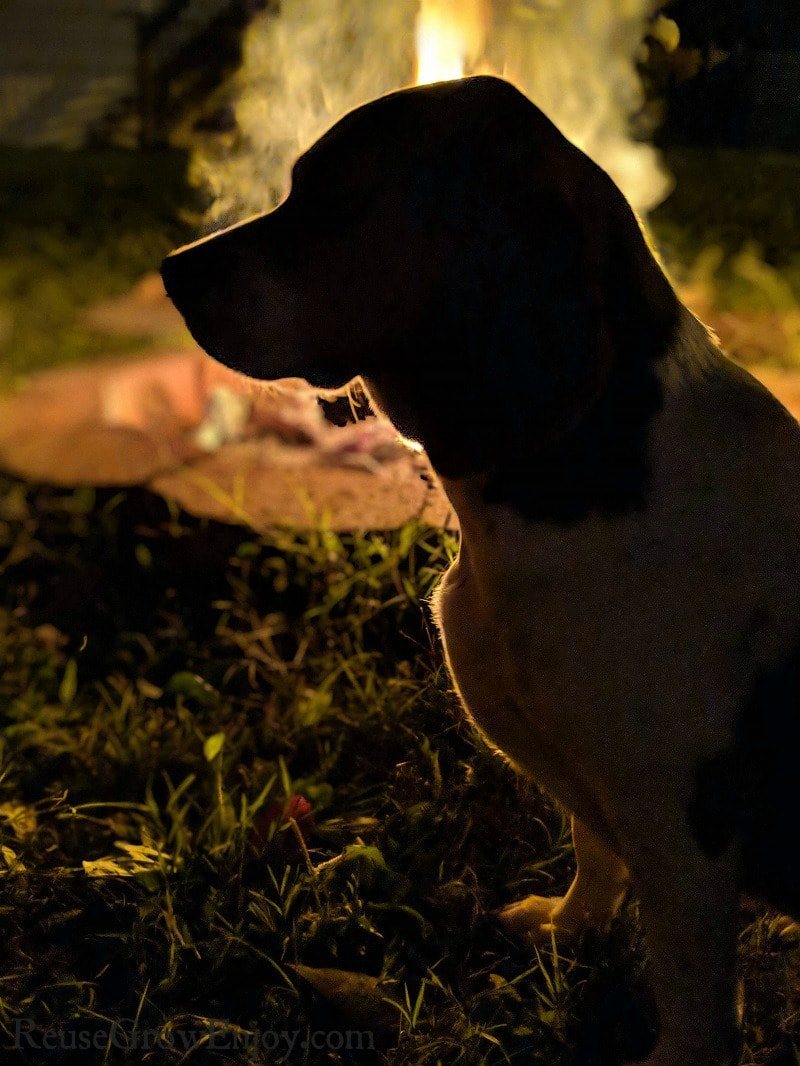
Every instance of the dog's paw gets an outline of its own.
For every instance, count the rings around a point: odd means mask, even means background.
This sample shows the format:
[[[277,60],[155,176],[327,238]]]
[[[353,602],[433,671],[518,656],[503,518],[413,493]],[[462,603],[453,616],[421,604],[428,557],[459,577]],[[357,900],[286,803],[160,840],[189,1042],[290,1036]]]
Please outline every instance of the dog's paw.
[[[554,937],[561,944],[577,941],[585,931],[592,930],[602,935],[609,931],[617,907],[603,909],[602,913],[587,906],[577,893],[572,891],[565,897],[543,897],[532,895],[496,911],[495,916],[508,935],[529,946],[549,945]]]
[[[574,940],[580,936],[583,928],[569,915],[564,913],[564,897],[543,897],[532,895],[507,906],[495,912],[495,917],[508,935],[528,946],[545,946],[550,944],[554,935],[559,942]]]

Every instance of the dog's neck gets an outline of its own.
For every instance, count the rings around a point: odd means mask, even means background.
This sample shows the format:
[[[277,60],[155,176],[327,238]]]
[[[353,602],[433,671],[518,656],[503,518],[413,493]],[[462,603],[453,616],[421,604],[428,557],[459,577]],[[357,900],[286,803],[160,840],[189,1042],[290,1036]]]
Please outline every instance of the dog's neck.
[[[653,422],[669,398],[703,377],[710,365],[721,356],[704,326],[681,305],[672,337],[659,358],[629,356],[617,363],[598,402],[563,436],[548,442],[536,438],[535,429],[512,432],[508,428],[518,423],[504,411],[520,401],[511,387],[498,406],[482,395],[460,395],[453,389],[446,398],[417,379],[410,388],[394,381],[368,382],[368,389],[378,405],[402,431],[421,441],[457,512],[494,505],[507,506],[528,521],[549,521],[570,526],[592,512],[612,516],[644,508],[650,484],[648,451]]]

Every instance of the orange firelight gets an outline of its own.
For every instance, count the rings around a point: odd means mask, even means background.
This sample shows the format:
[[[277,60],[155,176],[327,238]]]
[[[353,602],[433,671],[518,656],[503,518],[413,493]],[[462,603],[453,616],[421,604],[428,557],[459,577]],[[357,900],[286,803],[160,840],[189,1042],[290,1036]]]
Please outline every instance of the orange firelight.
[[[420,9],[416,24],[417,84],[421,85],[451,79],[457,79],[472,71],[483,55],[489,26],[489,0],[421,0]]]

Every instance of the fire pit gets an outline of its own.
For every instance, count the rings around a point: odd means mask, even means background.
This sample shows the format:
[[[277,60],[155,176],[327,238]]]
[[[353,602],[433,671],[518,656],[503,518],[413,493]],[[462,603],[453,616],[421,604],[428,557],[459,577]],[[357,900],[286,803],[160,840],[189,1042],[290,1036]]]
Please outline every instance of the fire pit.
[[[414,516],[439,526],[451,522],[448,503],[432,479],[425,457],[402,442],[389,424],[373,416],[339,428],[326,421],[315,393],[307,388],[260,389],[208,359],[199,349],[159,352],[135,361],[110,361],[82,368],[58,370],[37,375],[23,391],[0,398],[0,466],[20,477],[60,485],[142,485],[177,502],[190,512],[263,530],[279,525],[306,527],[323,522],[337,530],[399,527]]]

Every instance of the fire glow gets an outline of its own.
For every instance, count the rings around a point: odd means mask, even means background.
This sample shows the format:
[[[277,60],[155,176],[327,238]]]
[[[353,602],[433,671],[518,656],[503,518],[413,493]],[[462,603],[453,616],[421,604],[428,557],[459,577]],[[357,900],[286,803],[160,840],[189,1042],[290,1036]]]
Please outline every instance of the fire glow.
[[[416,84],[422,85],[444,80],[457,79],[472,71],[484,52],[488,28],[487,0],[421,0],[420,10],[416,23],[415,39],[416,49]]]
[[[546,113],[564,134],[608,172],[643,217],[666,196],[671,184],[653,147],[630,136],[630,120],[643,105],[643,91],[636,65],[646,31],[658,6],[657,0],[441,0],[284,0],[277,15],[272,5],[254,18],[244,41],[243,62],[233,91],[238,134],[226,147],[211,141],[194,152],[191,177],[210,192],[213,204],[206,221],[212,229],[277,205],[285,197],[292,162],[346,112],[395,89],[482,73],[499,74],[513,83]]]

